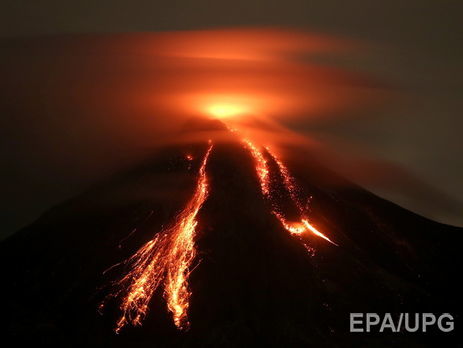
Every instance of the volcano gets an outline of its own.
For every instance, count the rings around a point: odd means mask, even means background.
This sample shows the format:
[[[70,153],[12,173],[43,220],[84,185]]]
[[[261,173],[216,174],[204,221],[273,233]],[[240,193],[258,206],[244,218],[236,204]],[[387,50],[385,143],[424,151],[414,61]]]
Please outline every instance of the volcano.
[[[188,125],[188,130],[230,133],[228,139],[206,138],[202,141],[166,146],[140,165],[115,175],[78,196],[50,210],[35,222],[1,243],[3,316],[8,322],[2,326],[2,339],[65,346],[210,346],[233,347],[261,344],[276,346],[352,347],[367,346],[456,346],[462,342],[459,332],[461,284],[458,280],[461,262],[462,229],[430,221],[381,198],[341,178],[315,161],[308,151],[283,162],[273,151],[229,131],[220,120]],[[432,329],[425,333],[390,332],[358,334],[349,332],[349,313],[451,313],[455,319],[455,332],[443,333]]]

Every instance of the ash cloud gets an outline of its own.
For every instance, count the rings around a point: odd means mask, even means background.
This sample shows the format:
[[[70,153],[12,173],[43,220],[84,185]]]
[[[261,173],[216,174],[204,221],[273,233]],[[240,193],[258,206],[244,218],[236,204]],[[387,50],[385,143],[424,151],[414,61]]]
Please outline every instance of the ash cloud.
[[[37,38],[3,39],[0,43],[2,80],[0,86],[3,118],[0,130],[3,177],[2,217],[4,234],[10,233],[33,220],[47,208],[80,192],[93,183],[148,156],[161,145],[190,141],[195,134],[180,135],[177,131],[192,117],[204,117],[210,104],[218,100],[246,105],[249,109],[245,117],[235,123],[257,137],[268,140],[284,148],[289,145],[322,146],[316,131],[303,131],[308,126],[314,128],[327,119],[334,121],[375,110],[390,99],[390,91],[383,83],[367,74],[343,68],[336,64],[329,64],[329,57],[354,55],[365,46],[357,42],[296,31],[269,29],[220,30],[142,34],[94,35],[72,35]]]

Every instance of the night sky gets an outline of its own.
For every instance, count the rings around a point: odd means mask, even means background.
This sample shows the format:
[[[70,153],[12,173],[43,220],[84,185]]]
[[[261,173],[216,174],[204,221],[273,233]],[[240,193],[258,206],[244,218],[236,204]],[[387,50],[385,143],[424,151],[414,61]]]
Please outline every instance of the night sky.
[[[378,181],[357,177],[358,182],[382,196],[423,215],[450,224],[463,226],[463,144],[461,140],[463,101],[461,95],[463,84],[462,1],[408,0],[373,1],[367,0],[335,1],[331,0],[243,1],[121,1],[117,0],[64,2],[47,0],[39,1],[5,0],[0,4],[0,72],[8,71],[8,79],[0,81],[2,115],[0,120],[0,162],[2,177],[0,184],[0,239],[30,223],[52,206],[82,192],[91,185],[146,154],[148,144],[132,144],[129,137],[119,133],[104,143],[100,135],[112,131],[105,122],[112,110],[99,110],[99,116],[85,116],[86,110],[76,109],[74,104],[59,100],[53,108],[42,105],[40,96],[48,90],[27,84],[31,72],[43,79],[47,57],[53,56],[53,46],[22,50],[24,42],[39,42],[45,37],[75,34],[142,32],[245,26],[269,26],[294,27],[360,41],[367,47],[359,56],[335,60],[335,64],[350,70],[370,74],[385,84],[394,96],[389,102],[368,115],[343,119],[335,118],[308,124],[300,121],[287,125],[298,131],[314,133],[321,140],[336,148],[347,143],[358,156],[368,156],[378,161],[386,162],[406,173],[407,179],[397,179],[397,175],[383,174]],[[29,72],[13,70],[21,63],[32,67]],[[15,97],[15,91],[21,89],[21,82],[26,82],[23,95]],[[26,100],[28,107],[20,108],[11,106]],[[61,73],[57,67],[50,75]],[[339,170],[349,176],[349,169]],[[132,133],[140,129],[132,126]]]

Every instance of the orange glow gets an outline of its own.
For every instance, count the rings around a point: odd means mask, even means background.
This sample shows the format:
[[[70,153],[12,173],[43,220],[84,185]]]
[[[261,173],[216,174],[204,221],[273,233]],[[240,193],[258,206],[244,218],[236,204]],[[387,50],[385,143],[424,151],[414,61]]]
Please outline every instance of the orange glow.
[[[214,117],[220,119],[233,117],[238,115],[242,115],[247,112],[248,112],[248,110],[245,106],[233,104],[215,104],[211,105],[207,108],[209,113]]]
[[[162,285],[164,286],[164,295],[169,310],[172,314],[174,323],[179,329],[186,329],[189,325],[187,315],[191,293],[189,289],[188,280],[196,253],[194,238],[196,234],[197,220],[197,215],[208,195],[208,182],[206,174],[206,167],[208,158],[214,145],[210,144],[199,170],[197,185],[193,196],[182,211],[177,216],[173,225],[165,230],[159,232],[153,239],[148,242],[126,261],[130,268],[129,272],[115,284],[117,289],[110,297],[116,297],[123,293],[123,298],[120,307],[122,314],[116,324],[115,332],[118,333],[125,325],[129,323],[135,326],[140,325],[143,319],[147,314],[150,301],[155,291]]]
[[[267,104],[271,103],[268,97],[254,92],[244,93],[237,93],[230,91],[227,93],[193,93],[185,96],[181,104],[183,103],[187,104],[189,108],[200,113],[200,114],[227,121],[228,122],[232,120],[240,120],[247,116],[251,115],[255,116],[265,109]]]
[[[151,35],[139,40],[138,49],[151,59],[142,70],[148,80],[144,82],[144,88],[138,88],[137,101],[170,113],[191,115],[196,114],[207,115],[222,119],[250,115],[268,118],[275,120],[302,117],[307,118],[331,115],[358,107],[362,103],[369,102],[377,88],[373,90],[374,82],[365,76],[337,67],[310,61],[311,55],[318,59],[320,55],[346,53],[353,50],[357,44],[332,37],[313,34],[301,31],[272,29],[247,29],[183,31]]]

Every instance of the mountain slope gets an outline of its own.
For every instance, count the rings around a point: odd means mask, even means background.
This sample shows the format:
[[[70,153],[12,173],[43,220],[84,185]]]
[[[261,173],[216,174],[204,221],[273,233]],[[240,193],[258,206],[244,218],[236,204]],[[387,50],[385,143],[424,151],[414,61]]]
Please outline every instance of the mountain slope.
[[[124,273],[124,265],[109,268],[131,256],[174,218],[193,192],[198,168],[206,147],[205,143],[173,146],[163,149],[154,158],[93,188],[76,198],[52,209],[33,224],[1,243],[0,250],[3,277],[2,298],[7,299],[4,308],[8,323],[3,327],[6,337],[33,342],[57,343],[63,346],[80,346],[84,344],[120,346],[239,346],[260,343],[283,346],[420,346],[437,342],[455,345],[462,341],[457,332],[446,334],[435,332],[424,334],[389,333],[360,335],[349,333],[349,312],[399,313],[404,312],[450,312],[455,316],[458,330],[461,287],[456,280],[460,270],[462,229],[436,223],[411,213],[352,184],[331,187],[319,178],[336,176],[315,163],[294,161],[288,164],[303,192],[311,196],[311,217],[339,246],[313,236],[305,238],[305,243],[282,228],[277,219],[269,213],[270,204],[262,197],[252,158],[239,141],[217,142],[206,167],[211,193],[199,213],[196,243],[198,254],[190,280],[191,298],[189,312],[191,330],[184,332],[175,329],[160,289],[154,294],[148,314],[141,327],[125,327],[118,336],[112,330],[119,315],[118,300],[110,300],[101,315],[96,308],[110,291],[109,283]],[[277,195],[287,206],[283,191]],[[186,159],[186,153],[195,159]],[[310,254],[304,244],[310,245]]]

